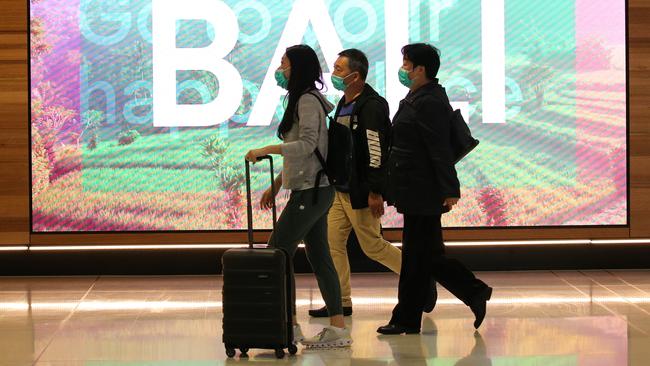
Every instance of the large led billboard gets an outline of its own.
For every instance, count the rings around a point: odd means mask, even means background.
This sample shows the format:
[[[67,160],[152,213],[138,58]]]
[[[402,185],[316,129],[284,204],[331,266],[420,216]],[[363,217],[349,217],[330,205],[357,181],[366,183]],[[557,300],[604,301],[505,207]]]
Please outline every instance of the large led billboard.
[[[442,65],[439,78],[455,107],[461,110],[481,145],[457,166],[462,192],[460,204],[442,219],[447,227],[501,227],[627,225],[627,164],[626,5],[624,0],[408,0],[183,0],[30,0],[30,14],[32,178],[32,229],[36,232],[235,230],[246,226],[242,158],[248,149],[280,141],[274,135],[283,110],[284,91],[277,86],[272,76],[286,47],[300,43],[312,45],[322,61],[327,96],[335,103],[341,96],[328,82],[337,53],[346,48],[359,48],[367,54],[371,65],[368,82],[388,100],[393,114],[407,91],[398,81],[397,72],[402,63],[401,46],[414,42],[429,42],[441,50]],[[255,197],[269,184],[265,167],[258,164],[254,170]],[[401,227],[400,216],[390,209],[384,218],[384,227]],[[270,214],[254,212],[260,228],[270,227]],[[279,194],[280,207],[287,198]]]

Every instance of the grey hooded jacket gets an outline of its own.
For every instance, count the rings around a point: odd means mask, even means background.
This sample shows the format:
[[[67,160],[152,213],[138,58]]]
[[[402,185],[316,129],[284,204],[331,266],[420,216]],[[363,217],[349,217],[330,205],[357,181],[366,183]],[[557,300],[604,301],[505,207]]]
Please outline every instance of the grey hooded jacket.
[[[297,111],[292,128],[283,136],[283,142],[280,147],[283,158],[283,188],[296,191],[314,188],[317,174],[323,167],[314,152],[317,147],[325,159],[327,158],[328,140],[326,114],[318,97],[324,102],[328,113],[332,111],[334,107],[319,91],[310,91],[299,98],[297,105]],[[329,185],[327,177],[324,173],[318,186],[323,187]]]

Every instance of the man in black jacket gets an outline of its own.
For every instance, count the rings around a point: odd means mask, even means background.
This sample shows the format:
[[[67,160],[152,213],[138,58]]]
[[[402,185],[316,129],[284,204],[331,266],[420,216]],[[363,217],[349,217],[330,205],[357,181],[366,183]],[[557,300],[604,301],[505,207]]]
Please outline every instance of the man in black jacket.
[[[402,50],[403,56],[403,65],[399,72],[400,82],[410,90],[393,119],[392,145],[388,164],[389,200],[404,216],[402,260],[398,293],[398,301],[388,325],[380,327],[377,331],[384,334],[420,333],[423,305],[426,301],[427,286],[431,276],[454,295],[470,307],[475,316],[474,326],[478,328],[485,317],[487,301],[491,298],[492,289],[456,260],[446,257],[441,225],[441,214],[451,210],[460,198],[460,185],[453,162],[450,140],[450,121],[451,107],[445,91],[436,78],[440,65],[439,51],[428,44],[419,43],[405,46]]]
[[[350,268],[347,252],[347,242],[350,232],[354,230],[361,248],[368,257],[384,265],[394,272],[399,274],[401,267],[401,251],[383,238],[381,234],[381,217],[384,213],[384,195],[386,180],[386,165],[391,127],[390,122],[388,104],[372,87],[365,82],[369,67],[367,58],[361,50],[349,49],[341,52],[334,66],[332,82],[336,89],[344,91],[344,95],[337,107],[334,122],[340,134],[330,134],[329,154],[346,157],[344,161],[333,161],[336,166],[328,167],[328,171],[334,171],[338,179],[335,179],[336,196],[328,215],[328,238],[331,254],[340,279],[344,315],[350,315],[352,311],[350,276]],[[435,292],[429,292],[424,310],[428,312],[432,310],[437,296]],[[328,317],[327,307],[308,311],[312,317]],[[328,164],[333,164],[330,156]]]

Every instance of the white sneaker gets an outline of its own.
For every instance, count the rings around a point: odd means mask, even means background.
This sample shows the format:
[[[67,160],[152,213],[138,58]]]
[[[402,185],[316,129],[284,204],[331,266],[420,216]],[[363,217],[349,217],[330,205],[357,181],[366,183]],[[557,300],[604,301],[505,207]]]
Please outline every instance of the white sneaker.
[[[301,328],[299,324],[295,324],[297,325],[293,325],[293,344],[296,345],[304,340],[305,338],[302,332]]]
[[[302,341],[303,345],[309,348],[323,348],[346,347],[350,346],[352,344],[352,340],[350,336],[350,332],[348,328],[340,328],[332,326],[328,326],[315,336]]]

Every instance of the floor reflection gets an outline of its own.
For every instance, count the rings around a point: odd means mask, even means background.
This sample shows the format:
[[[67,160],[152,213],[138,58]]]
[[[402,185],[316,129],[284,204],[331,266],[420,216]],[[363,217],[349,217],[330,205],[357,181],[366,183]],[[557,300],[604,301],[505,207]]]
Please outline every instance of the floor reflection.
[[[251,350],[249,358],[226,359],[221,338],[221,277],[201,277],[0,278],[0,365],[71,365],[100,366],[260,364],[273,363],[300,365],[424,365],[432,366],[501,365],[515,366],[650,365],[650,271],[552,272],[480,273],[495,289],[486,320],[478,333],[472,328],[472,313],[444,290],[440,290],[440,301],[435,310],[424,318],[421,335],[381,336],[374,330],[386,322],[395,303],[397,276],[390,274],[356,274],[353,279],[354,316],[345,320],[351,328],[354,342],[352,348],[320,351],[300,350],[297,356],[277,361],[272,351]],[[307,336],[316,333],[326,324],[326,320],[307,318],[307,309],[323,304],[313,276],[301,276],[297,282],[299,320]]]

